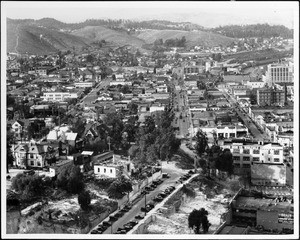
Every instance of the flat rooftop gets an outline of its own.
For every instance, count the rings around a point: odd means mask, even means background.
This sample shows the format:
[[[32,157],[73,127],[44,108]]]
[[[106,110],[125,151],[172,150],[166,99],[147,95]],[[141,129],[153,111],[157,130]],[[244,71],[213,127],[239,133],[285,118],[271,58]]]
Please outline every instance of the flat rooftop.
[[[260,198],[248,197],[241,196],[236,199],[235,207],[238,208],[257,209],[267,211],[274,211],[283,212],[285,213],[293,211],[293,204],[289,202],[277,202],[273,199]]]
[[[244,234],[247,230],[247,228],[246,227],[230,226],[226,226],[217,234]]]

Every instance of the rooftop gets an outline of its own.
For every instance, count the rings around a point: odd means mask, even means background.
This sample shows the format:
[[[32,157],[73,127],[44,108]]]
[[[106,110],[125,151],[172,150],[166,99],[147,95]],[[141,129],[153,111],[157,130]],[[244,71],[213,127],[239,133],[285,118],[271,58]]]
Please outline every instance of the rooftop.
[[[288,202],[277,202],[273,199],[271,199],[250,197],[248,197],[241,196],[236,199],[236,204],[235,208],[244,208],[261,210],[268,211],[275,211],[288,213],[289,212],[293,212],[293,204]]]

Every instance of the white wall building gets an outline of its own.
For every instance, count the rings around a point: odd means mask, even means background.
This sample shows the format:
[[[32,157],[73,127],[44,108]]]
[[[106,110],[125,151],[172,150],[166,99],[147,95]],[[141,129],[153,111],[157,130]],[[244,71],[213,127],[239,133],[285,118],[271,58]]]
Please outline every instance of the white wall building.
[[[54,102],[59,101],[64,101],[66,99],[73,98],[77,98],[79,97],[77,92],[44,92],[44,95],[40,97],[44,100],[42,101],[50,101]]]

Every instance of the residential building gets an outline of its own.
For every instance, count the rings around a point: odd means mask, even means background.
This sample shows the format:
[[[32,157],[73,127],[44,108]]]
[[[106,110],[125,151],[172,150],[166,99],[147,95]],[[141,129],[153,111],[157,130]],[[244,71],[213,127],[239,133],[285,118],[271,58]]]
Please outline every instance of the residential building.
[[[251,170],[251,163],[259,163],[278,164],[283,163],[283,146],[277,143],[265,143],[261,141],[259,142],[250,141],[246,140],[241,140],[235,139],[233,140],[224,140],[222,144],[219,140],[220,145],[223,149],[228,148],[233,155],[234,166],[234,170],[236,174],[250,174]]]
[[[258,89],[257,92],[257,104],[260,105],[264,106],[265,105],[269,105],[269,106],[274,104],[283,106],[286,101],[286,92],[283,90],[278,90],[274,88],[265,88],[261,89]]]
[[[56,102],[61,101],[61,102],[71,98],[72,99],[77,99],[79,97],[79,93],[77,92],[44,92],[43,96],[40,97],[45,101]]]
[[[253,162],[251,165],[251,184],[253,185],[274,186],[285,186],[286,184],[286,176],[287,172],[286,169],[286,165],[282,163],[280,164],[259,163]]]
[[[74,85],[76,88],[92,88],[95,84],[95,82],[93,81],[85,81],[81,82],[75,82]]]
[[[130,176],[132,171],[134,168],[132,162],[131,164],[130,158],[126,158],[121,156],[114,155],[113,154],[112,159],[104,161],[94,161],[94,174],[98,176],[100,176],[112,178],[116,178],[121,175],[123,174],[126,176]]]
[[[262,198],[243,196],[238,196],[236,200],[232,202],[231,206],[232,212],[232,220],[231,224],[237,225],[260,226],[264,229],[269,230],[273,230],[280,231],[284,229],[294,230],[294,205],[290,200],[282,201],[278,201],[276,197],[276,199]]]

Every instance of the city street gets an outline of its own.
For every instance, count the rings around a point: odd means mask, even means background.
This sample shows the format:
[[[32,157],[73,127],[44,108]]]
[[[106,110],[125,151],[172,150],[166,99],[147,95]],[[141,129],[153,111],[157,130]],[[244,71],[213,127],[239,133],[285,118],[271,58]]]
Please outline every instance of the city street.
[[[227,99],[231,105],[236,111],[238,115],[243,121],[245,126],[246,126],[253,137],[255,139],[259,140],[268,139],[268,138],[267,134],[263,133],[261,133],[257,127],[247,113],[239,107],[237,100],[233,98],[233,97],[226,93],[225,95]]]
[[[179,110],[175,115],[178,120],[177,125],[179,128],[179,136],[182,138],[186,137],[187,134],[189,134],[189,125],[188,110],[185,95],[187,93],[183,92],[176,91],[176,96],[177,106],[175,106],[175,110],[178,106],[178,110]]]
[[[164,162],[162,164],[162,173],[168,173],[170,174],[170,178],[165,179],[163,183],[157,186],[157,188],[146,195],[146,201],[147,203],[151,202],[154,197],[160,192],[165,189],[169,186],[174,185],[179,185],[175,183],[179,177],[183,174],[187,172],[185,169],[185,171],[180,169],[174,171],[174,164],[176,163],[170,162],[168,163]],[[135,220],[135,216],[140,214],[145,215],[145,213],[140,211],[141,207],[145,207],[145,198],[144,196],[137,201],[133,206],[131,210],[124,214],[124,216],[120,218],[115,222],[113,223],[112,227],[110,227],[102,234],[109,234],[114,233],[125,224],[132,220]]]
[[[90,103],[94,101],[98,98],[97,93],[99,90],[108,86],[109,86],[109,82],[111,82],[107,79],[104,79],[99,83],[98,84],[95,88],[92,89],[90,93],[88,93],[81,101],[80,99],[80,103],[84,105],[87,104],[92,104]]]

